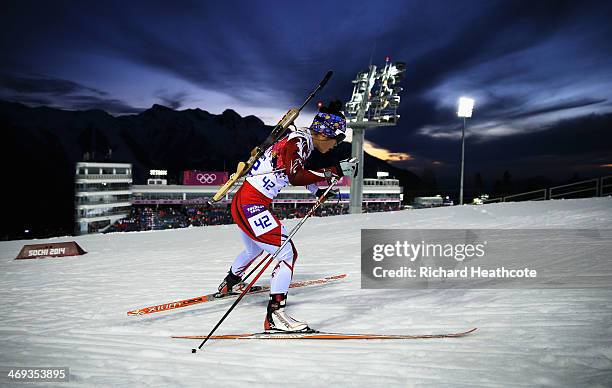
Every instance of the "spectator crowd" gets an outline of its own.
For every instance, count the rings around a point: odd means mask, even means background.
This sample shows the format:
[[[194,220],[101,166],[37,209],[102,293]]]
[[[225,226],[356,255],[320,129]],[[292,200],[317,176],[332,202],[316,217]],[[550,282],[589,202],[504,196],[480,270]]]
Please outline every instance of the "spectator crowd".
[[[114,223],[104,232],[124,232],[183,228],[194,226],[233,224],[229,206],[223,207],[206,207],[202,205],[159,205],[157,206],[133,206],[128,217]],[[311,208],[312,204],[275,204],[271,211],[280,219],[292,219],[304,217]],[[336,204],[332,203],[319,207],[314,214],[319,217],[348,214],[349,209],[347,204]],[[363,212],[379,212],[400,210],[400,204],[384,204],[369,204],[363,207]]]

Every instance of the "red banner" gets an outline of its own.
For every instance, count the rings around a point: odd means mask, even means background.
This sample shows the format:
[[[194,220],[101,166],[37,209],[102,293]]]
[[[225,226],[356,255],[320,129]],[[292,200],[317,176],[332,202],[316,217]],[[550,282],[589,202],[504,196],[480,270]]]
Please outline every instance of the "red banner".
[[[212,171],[214,172],[207,171],[203,171],[192,170],[188,171],[184,171],[183,178],[183,185],[210,186],[216,186],[223,185],[228,179],[228,173],[226,172]]]

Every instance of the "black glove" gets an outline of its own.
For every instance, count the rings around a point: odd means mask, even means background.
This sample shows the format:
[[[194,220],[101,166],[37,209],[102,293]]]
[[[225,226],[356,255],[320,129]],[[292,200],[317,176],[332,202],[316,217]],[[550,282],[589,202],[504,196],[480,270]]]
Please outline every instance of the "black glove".
[[[330,190],[329,191],[323,199],[323,203],[324,202],[329,198],[339,195],[339,189],[335,188],[334,188]],[[321,196],[325,193],[326,189],[322,188],[319,188],[316,193],[317,198],[321,198]]]

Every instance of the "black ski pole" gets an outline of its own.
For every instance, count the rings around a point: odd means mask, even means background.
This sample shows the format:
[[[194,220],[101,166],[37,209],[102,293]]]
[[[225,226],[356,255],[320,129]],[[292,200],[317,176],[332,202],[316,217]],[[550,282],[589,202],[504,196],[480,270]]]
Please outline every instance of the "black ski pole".
[[[236,300],[230,307],[198,347],[192,349],[192,353],[196,353],[210,338],[231,312],[238,304],[271,263],[285,246],[297,232],[305,222],[325,200],[327,195],[336,184],[338,180],[334,178],[330,183],[330,184],[324,192],[318,199],[309,211],[292,230],[289,234],[286,239],[268,260],[265,265],[251,282],[247,286]],[[265,259],[258,263],[261,264]]]
[[[192,349],[192,353],[196,353],[208,340],[216,330],[222,323],[231,312],[242,299],[247,292],[249,291],[252,286],[259,278],[264,272],[274,259],[270,257],[265,265],[256,276],[248,285],[242,292],[236,300],[232,305],[226,312],[207,336],[198,347],[197,349],[195,348]]]

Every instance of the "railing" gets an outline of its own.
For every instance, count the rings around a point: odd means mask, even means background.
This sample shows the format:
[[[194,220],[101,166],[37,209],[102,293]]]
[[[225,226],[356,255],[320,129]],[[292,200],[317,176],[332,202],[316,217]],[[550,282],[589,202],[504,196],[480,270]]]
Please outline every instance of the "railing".
[[[86,196],[76,197],[75,202],[76,205],[91,205],[108,204],[109,206],[113,205],[117,203],[131,202],[131,195],[126,195],[122,194],[120,195],[116,195],[111,198],[106,197],[98,198],[93,198]]]
[[[568,184],[551,187],[546,189],[542,189],[495,198],[484,200],[483,203],[506,202],[532,200],[561,199],[564,198],[582,198],[612,195],[612,175],[608,176],[581,181]]]
[[[77,211],[75,213],[77,220],[83,220],[93,218],[101,218],[110,216],[123,215],[129,215],[131,210],[129,209],[131,208],[127,208],[123,210],[118,210],[108,211],[92,214],[81,214]]]
[[[389,179],[381,180],[369,178],[364,178],[364,183],[363,181],[364,186],[398,186],[400,185],[399,180],[395,179]]]
[[[582,181],[564,185],[556,186],[549,189],[548,193],[549,195],[549,199],[557,198],[578,197],[584,196],[588,197],[599,196],[599,185],[600,179],[596,178],[590,180]]]
[[[111,180],[126,179],[130,179],[133,177],[130,175],[124,174],[120,175],[120,174],[115,175],[111,174],[77,174],[75,179],[81,179],[102,180]]]
[[[547,189],[541,189],[512,195],[503,197],[503,202],[515,201],[536,200],[547,200]]]
[[[612,175],[610,176],[602,177],[600,181],[600,196],[611,195],[612,195]]]
[[[76,188],[75,191],[77,194],[82,193],[88,193],[109,192],[123,192],[131,194],[133,189],[128,185],[121,187],[112,187],[117,183],[111,183],[103,187],[97,188]],[[102,183],[95,183],[98,184]]]
[[[483,203],[492,203],[503,202],[503,197],[497,197],[495,198],[494,198],[483,200]]]

